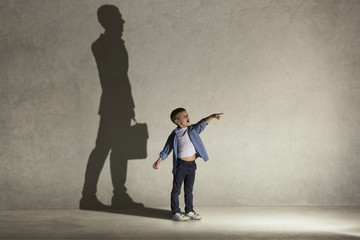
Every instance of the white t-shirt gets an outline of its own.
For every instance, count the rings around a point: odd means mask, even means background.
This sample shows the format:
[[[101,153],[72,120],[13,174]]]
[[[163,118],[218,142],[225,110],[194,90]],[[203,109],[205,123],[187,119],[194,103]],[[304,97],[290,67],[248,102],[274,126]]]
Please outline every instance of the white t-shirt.
[[[185,128],[178,128],[180,129],[176,130],[177,136],[177,147],[178,155],[177,153],[178,158],[182,158],[192,156],[197,153],[194,146],[190,139],[188,132],[188,128],[187,127]]]

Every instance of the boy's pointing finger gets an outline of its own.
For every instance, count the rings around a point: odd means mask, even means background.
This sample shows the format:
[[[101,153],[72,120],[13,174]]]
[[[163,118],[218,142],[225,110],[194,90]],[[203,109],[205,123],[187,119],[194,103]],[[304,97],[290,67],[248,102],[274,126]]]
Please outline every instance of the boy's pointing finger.
[[[224,114],[222,113],[217,113],[219,114],[215,114],[215,118],[220,119],[222,117],[220,116]]]

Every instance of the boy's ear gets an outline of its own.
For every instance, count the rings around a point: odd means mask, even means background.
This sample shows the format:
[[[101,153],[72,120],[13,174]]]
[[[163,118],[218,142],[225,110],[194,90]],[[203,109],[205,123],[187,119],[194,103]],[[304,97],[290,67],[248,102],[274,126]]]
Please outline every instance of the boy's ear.
[[[174,122],[176,125],[179,125],[180,121],[177,119],[175,119]]]

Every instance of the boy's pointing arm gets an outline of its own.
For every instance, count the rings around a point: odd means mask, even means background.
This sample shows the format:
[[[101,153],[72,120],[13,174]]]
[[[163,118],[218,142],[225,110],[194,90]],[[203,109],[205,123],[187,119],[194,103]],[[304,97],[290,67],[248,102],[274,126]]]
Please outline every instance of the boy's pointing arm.
[[[222,113],[215,113],[217,114],[213,114],[205,118],[204,117],[204,122],[207,124],[212,120],[215,118],[218,120],[222,117],[220,116],[224,114]]]

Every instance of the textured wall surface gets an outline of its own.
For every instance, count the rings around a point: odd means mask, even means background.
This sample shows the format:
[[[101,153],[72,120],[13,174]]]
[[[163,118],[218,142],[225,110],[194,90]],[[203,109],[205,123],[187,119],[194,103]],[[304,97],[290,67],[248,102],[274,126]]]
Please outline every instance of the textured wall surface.
[[[137,120],[147,124],[149,132],[147,159],[128,161],[126,186],[133,200],[148,205],[169,204],[172,177],[171,172],[172,164],[171,157],[162,163],[159,170],[153,170],[152,165],[165,143],[166,138],[175,126],[169,120],[170,111],[179,106],[187,107],[192,123],[214,112],[225,112],[221,121],[213,120],[201,135],[210,157],[210,161],[197,160],[198,167],[194,193],[195,204],[223,204],[268,205],[277,204],[360,205],[360,109],[360,1],[294,1],[189,0],[185,1],[155,0],[106,1],[118,6],[126,22],[123,37],[129,56],[129,75]],[[71,0],[0,0],[0,97],[0,151],[0,209],[35,208],[74,208],[78,206],[88,157],[94,147],[99,121],[98,110],[101,92],[97,67],[90,47],[103,31],[96,17],[96,11],[105,1]],[[98,198],[107,204],[113,194],[108,160],[105,162],[98,186]]]

